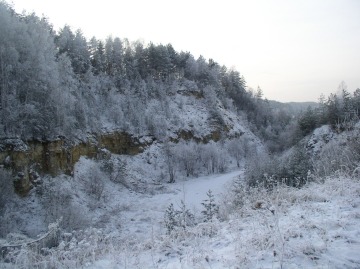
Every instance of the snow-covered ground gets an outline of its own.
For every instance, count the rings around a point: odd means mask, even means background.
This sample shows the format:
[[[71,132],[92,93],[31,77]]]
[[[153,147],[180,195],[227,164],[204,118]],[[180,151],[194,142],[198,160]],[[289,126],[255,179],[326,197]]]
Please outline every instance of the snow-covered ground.
[[[144,240],[128,245],[126,250],[127,256],[120,252],[114,252],[96,261],[90,268],[360,268],[360,184],[359,179],[342,178],[329,178],[323,183],[311,183],[301,189],[291,188],[283,186],[268,194],[265,190],[254,190],[245,195],[242,208],[234,210],[227,220],[210,223],[201,223],[194,227],[189,227],[187,231],[180,232],[175,236],[167,236],[154,229]],[[142,213],[150,219],[154,214],[153,208],[164,208],[169,201],[181,199],[182,189],[188,190],[189,204],[197,205],[204,197],[193,195],[215,186],[218,194],[222,186],[218,181],[226,183],[240,172],[233,172],[217,177],[203,178],[177,185],[173,185],[174,194],[161,195],[141,202]],[[207,233],[211,227],[213,235]]]
[[[33,267],[46,268],[149,268],[360,268],[360,179],[342,176],[330,177],[321,182],[312,182],[300,189],[280,186],[271,191],[263,189],[239,190],[237,198],[242,207],[233,207],[234,195],[232,188],[234,179],[241,181],[244,171],[238,170],[224,174],[181,180],[173,184],[163,184],[153,193],[147,192],[141,193],[130,190],[119,184],[110,182],[105,186],[106,196],[103,202],[93,204],[84,214],[92,217],[91,223],[97,223],[97,228],[89,228],[62,234],[59,247],[47,250],[47,255],[35,255],[30,249],[26,249],[18,255],[14,264],[0,264],[0,268],[29,268]],[[164,223],[164,214],[170,203],[174,204],[175,209],[179,209],[182,200],[195,216],[195,224],[186,228],[178,227],[168,236]],[[202,203],[206,198],[206,193],[209,189],[213,191],[216,203],[220,206],[220,216],[212,222],[204,222],[201,215]],[[81,207],[81,203],[88,203],[89,198],[78,190],[75,202]],[[94,161],[83,159],[80,163],[83,167],[92,165]]]
[[[234,178],[241,174],[243,171],[235,171],[222,175],[215,175],[202,177],[167,185],[167,190],[163,193],[155,195],[140,194],[134,192],[126,194],[119,199],[126,201],[127,211],[122,213],[123,225],[123,233],[132,235],[134,234],[147,236],[150,232],[160,235],[165,234],[164,217],[166,209],[172,202],[176,210],[180,208],[182,200],[188,209],[194,213],[196,217],[201,217],[201,210],[203,210],[201,203],[207,198],[206,194],[208,190],[212,191],[217,201],[219,201],[226,190],[226,186],[230,184]]]

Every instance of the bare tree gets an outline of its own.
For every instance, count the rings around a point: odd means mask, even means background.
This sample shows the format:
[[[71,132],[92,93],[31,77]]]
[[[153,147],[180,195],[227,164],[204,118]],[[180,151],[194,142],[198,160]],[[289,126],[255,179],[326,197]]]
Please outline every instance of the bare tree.
[[[14,196],[14,188],[11,173],[8,171],[2,168],[0,168],[0,215],[1,215],[5,208],[9,200],[11,200]]]
[[[190,142],[185,144],[182,143],[177,145],[176,150],[176,154],[177,154],[182,167],[183,168],[185,172],[187,177],[192,176],[194,175],[197,163],[199,162],[199,157],[196,151],[197,147],[195,146],[197,146],[194,142]]]
[[[165,161],[167,168],[167,169],[169,176],[169,183],[173,183],[175,182],[176,170],[177,166],[176,157],[174,150],[168,142],[167,142],[165,143],[164,144],[164,153]]]
[[[10,172],[0,167],[0,237],[2,237],[9,233],[12,230],[14,218],[12,218],[12,213],[13,201],[16,196],[14,192],[14,188],[12,180],[12,177]]]
[[[240,163],[242,159],[245,159],[248,154],[249,150],[249,143],[248,139],[244,137],[240,137],[239,139],[234,139],[230,141],[229,142],[227,145],[228,150],[230,155],[236,160],[237,166],[238,167],[240,167]]]
[[[103,194],[105,184],[104,181],[104,175],[98,167],[94,166],[88,171],[88,173],[87,178],[88,176],[86,188],[88,193],[89,194],[95,197],[95,199],[99,201],[101,198]]]
[[[69,185],[62,182],[57,181],[50,178],[44,178],[42,184],[38,186],[36,190],[41,199],[40,200],[43,206],[45,215],[45,221],[50,223],[62,218],[61,227],[66,230],[71,230],[75,229],[82,228],[87,224],[87,218],[83,212],[84,210],[74,203],[72,197],[72,189]]]

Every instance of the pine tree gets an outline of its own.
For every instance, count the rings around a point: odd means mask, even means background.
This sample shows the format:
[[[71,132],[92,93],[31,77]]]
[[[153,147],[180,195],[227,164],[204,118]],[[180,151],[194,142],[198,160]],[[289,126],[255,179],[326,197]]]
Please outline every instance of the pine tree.
[[[201,203],[204,207],[204,209],[202,212],[202,213],[204,216],[204,221],[207,222],[212,222],[213,218],[218,215],[219,207],[215,202],[215,200],[214,195],[213,195],[211,190],[210,190],[205,194],[207,195],[207,199],[203,200],[205,201]]]
[[[175,228],[177,225],[176,217],[176,213],[174,209],[173,203],[171,203],[166,210],[164,218],[165,226],[167,230],[167,234],[171,234],[171,233]]]
[[[74,56],[73,54],[71,59],[72,65],[75,73],[78,74],[82,75],[86,74],[89,69],[91,65],[90,58],[90,53],[87,46],[87,41],[80,29],[76,31],[75,36],[73,42]]]
[[[290,157],[289,164],[286,170],[287,170],[287,177],[289,178],[290,182],[288,182],[289,185],[299,187],[303,186],[307,181],[308,175],[308,171],[312,171],[312,165],[308,155],[304,146],[300,144],[299,144],[294,147],[294,152],[292,156]]]
[[[244,204],[244,182],[242,178],[240,177],[238,177],[238,178],[234,180],[232,187],[233,199],[233,204],[237,207],[242,207]]]
[[[106,60],[104,44],[102,41],[98,41],[94,36],[90,41],[90,42],[91,62],[93,67],[93,72],[95,75],[99,75],[100,73],[104,73],[106,70]]]
[[[123,50],[124,50],[122,42],[120,38],[116,37],[113,42],[112,63],[113,72],[114,78],[114,82],[117,88],[121,89],[124,83],[125,73],[124,61]]]
[[[194,224],[194,216],[186,206],[184,201],[182,199],[181,201],[180,210],[176,211],[177,219],[178,217],[178,222],[179,226],[183,228],[183,230],[186,230],[186,227],[190,225]]]
[[[317,116],[313,109],[309,106],[305,113],[304,113],[298,121],[300,130],[303,136],[307,135],[313,131],[316,128],[317,124]]]

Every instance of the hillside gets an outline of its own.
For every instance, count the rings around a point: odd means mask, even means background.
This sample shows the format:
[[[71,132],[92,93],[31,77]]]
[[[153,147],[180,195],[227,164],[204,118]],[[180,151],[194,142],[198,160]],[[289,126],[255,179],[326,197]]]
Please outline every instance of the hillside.
[[[104,149],[115,154],[133,155],[142,152],[155,141],[161,144],[176,143],[203,143],[244,139],[256,144],[262,143],[254,135],[245,112],[254,110],[253,117],[259,114],[256,109],[261,103],[247,92],[244,79],[236,70],[230,70],[212,60],[207,60],[200,56],[197,60],[188,52],[176,52],[171,44],[165,45],[146,44],[110,37],[104,41],[94,38],[87,40],[78,29],[75,33],[69,26],[65,26],[57,34],[46,19],[37,17],[33,14],[25,15],[16,14],[9,5],[2,1],[0,8],[2,67],[1,83],[0,136],[0,160],[7,168],[11,168],[16,180],[16,191],[22,195],[27,195],[38,175],[48,174],[55,176],[64,173],[69,175],[73,174],[74,166],[81,157],[100,158]],[[233,158],[230,153],[226,153],[226,158]]]
[[[229,69],[201,56],[197,60],[188,52],[177,52],[171,44],[165,45],[146,44],[110,37],[104,41],[93,38],[87,41],[80,30],[74,32],[68,25],[56,33],[48,21],[33,14],[17,14],[6,2],[0,2],[1,65],[1,69],[0,152],[2,196],[0,207],[2,222],[0,229],[1,236],[21,230],[25,235],[32,236],[45,231],[48,224],[60,217],[68,218],[63,225],[64,230],[70,230],[73,225],[79,228],[96,225],[96,221],[91,221],[76,225],[71,222],[72,215],[48,204],[58,203],[77,211],[77,201],[72,201],[73,196],[61,191],[65,183],[58,185],[51,177],[70,177],[84,185],[80,192],[86,192],[94,201],[84,204],[85,208],[103,200],[106,195],[105,186],[109,181],[139,192],[152,192],[157,186],[199,176],[225,172],[238,166],[248,152],[262,148],[262,142],[255,134],[249,119],[260,115],[256,109],[264,102],[246,91],[245,81],[238,71]],[[85,157],[94,162],[93,167],[77,173],[76,167]],[[19,207],[16,195],[23,197],[27,204]],[[32,215],[38,216],[33,220],[37,225],[28,225]],[[54,197],[46,195],[50,191],[57,193]],[[246,112],[251,110],[254,115],[249,118]],[[24,208],[26,213],[18,209]]]
[[[288,187],[284,185],[279,186],[270,193],[264,189],[254,189],[250,192],[242,191],[242,208],[233,208],[234,190],[234,181],[243,181],[243,174],[240,170],[222,175],[208,176],[176,183],[152,190],[152,194],[135,192],[113,183],[107,183],[105,187],[106,194],[103,202],[99,201],[90,207],[92,199],[81,191],[82,186],[66,178],[57,178],[63,184],[55,186],[64,192],[77,194],[72,201],[77,207],[75,212],[73,206],[63,209],[58,205],[58,210],[72,214],[72,225],[84,225],[84,218],[89,218],[98,228],[89,228],[61,234],[58,247],[45,250],[47,254],[39,256],[29,248],[20,252],[14,251],[17,257],[15,264],[16,268],[39,266],[62,268],[70,267],[75,268],[141,268],[240,268],[313,268],[326,266],[328,268],[359,268],[360,262],[357,254],[360,250],[359,233],[359,181],[346,177],[331,177],[320,183],[310,183],[301,189]],[[172,202],[176,210],[181,211],[181,200],[185,202],[186,209],[194,215],[194,219],[189,220],[185,231],[181,226],[175,228],[170,235],[166,233],[165,213]],[[207,199],[206,193],[209,189],[213,190],[214,202],[221,206],[220,218],[204,223],[201,203]],[[7,241],[1,241],[2,246],[32,241],[32,239],[13,234],[7,237]],[[78,165],[78,170],[85,170],[93,164],[87,160],[82,160]],[[23,209],[20,213],[27,220],[31,219]],[[12,264],[0,263],[3,268],[13,268]],[[27,222],[28,226],[36,227],[39,223]],[[37,203],[33,202],[31,206],[37,208]],[[37,212],[41,214],[42,209],[38,208]],[[39,199],[34,194],[32,199]]]

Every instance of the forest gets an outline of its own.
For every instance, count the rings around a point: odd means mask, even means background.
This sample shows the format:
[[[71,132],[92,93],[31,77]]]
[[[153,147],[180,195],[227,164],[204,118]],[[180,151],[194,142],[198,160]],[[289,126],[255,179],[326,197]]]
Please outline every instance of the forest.
[[[180,91],[206,98],[208,102],[218,99],[226,109],[234,110],[238,113],[244,113],[254,131],[266,140],[274,142],[273,151],[281,150],[285,146],[275,139],[292,129],[299,128],[299,133],[285,140],[279,139],[290,147],[298,138],[294,136],[304,136],[320,125],[327,124],[343,128],[344,124],[359,116],[360,90],[356,89],[352,95],[343,81],[339,88],[339,92],[328,97],[321,96],[319,108],[307,110],[295,127],[291,116],[284,111],[274,111],[263,96],[260,88],[249,91],[246,86],[245,78],[237,71],[222,66],[212,59],[207,60],[201,56],[197,59],[189,52],[178,52],[170,45],[144,44],[140,41],[132,42],[128,40],[110,36],[104,41],[93,38],[87,41],[80,30],[74,31],[66,25],[56,33],[46,18],[39,18],[35,14],[19,15],[5,2],[1,3],[1,49],[0,53],[1,75],[1,126],[0,133],[2,137],[19,137],[26,140],[35,139],[53,139],[59,136],[73,137],[88,132],[99,132],[108,126],[136,134],[158,135],[152,130],[164,127],[153,114],[166,114],[166,121],[177,125],[176,117],[169,112],[169,100]],[[161,111],[155,111],[151,106],[152,99],[161,102]],[[221,122],[221,118],[215,105],[212,112],[214,120]]]

